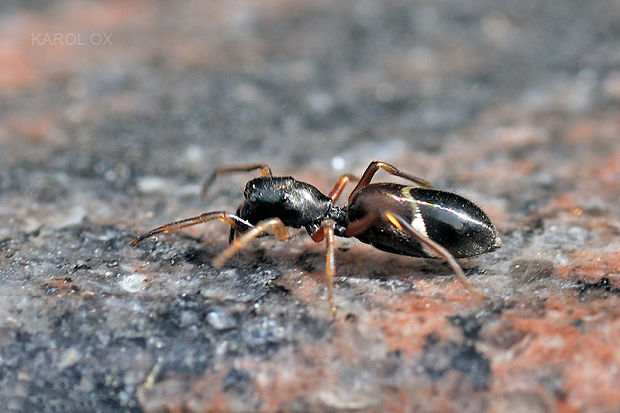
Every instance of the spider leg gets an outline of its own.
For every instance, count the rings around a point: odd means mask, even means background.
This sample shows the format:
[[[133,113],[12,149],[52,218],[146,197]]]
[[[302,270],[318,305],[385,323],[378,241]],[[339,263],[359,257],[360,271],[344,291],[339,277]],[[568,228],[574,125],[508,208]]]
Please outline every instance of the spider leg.
[[[254,170],[259,169],[262,177],[268,177],[272,176],[272,172],[270,167],[265,164],[255,163],[257,164],[250,164],[235,166],[231,166],[219,167],[214,170],[211,175],[207,177],[201,186],[201,198],[205,200],[208,189],[210,188],[217,177],[223,174],[238,172],[246,172]]]
[[[278,218],[272,218],[259,222],[248,230],[240,237],[232,240],[232,243],[213,260],[215,266],[220,267],[238,251],[246,246],[251,241],[267,231],[272,230],[277,239],[281,241],[288,239],[289,237],[288,231],[282,221]]]
[[[401,171],[392,165],[381,161],[372,161],[369,165],[356,186],[348,197],[349,201],[353,198],[356,193],[364,187],[369,184],[376,172],[381,169],[392,175],[411,181],[424,188],[431,188],[432,186],[430,183],[423,179],[402,171]]]
[[[488,296],[473,287],[470,282],[466,277],[462,269],[456,260],[448,250],[438,243],[434,241],[411,226],[412,225],[400,216],[389,212],[384,212],[383,217],[396,227],[412,236],[425,245],[431,250],[440,258],[447,262],[459,280],[469,292],[481,298],[488,298]]]
[[[335,243],[334,236],[336,222],[330,219],[329,219],[322,222],[320,229],[312,235],[312,239],[316,242],[319,242],[325,239],[326,249],[326,257],[325,272],[328,291],[328,299],[332,316],[336,316],[336,307],[333,298],[333,281],[336,274],[335,265],[335,252],[334,247]]]
[[[437,257],[442,259],[447,262],[458,279],[467,290],[474,295],[480,298],[488,298],[488,296],[475,288],[466,277],[462,269],[452,254],[444,247],[419,231],[412,227],[410,223],[401,216],[389,211],[383,211],[379,212],[372,212],[360,219],[352,222],[347,226],[345,233],[345,237],[355,236],[366,231],[369,228],[373,226],[376,219],[380,218],[384,219],[392,225],[411,236],[431,250]]]
[[[160,233],[168,233],[179,229],[198,224],[205,223],[209,221],[217,219],[230,225],[237,230],[244,230],[248,228],[252,228],[252,224],[234,214],[223,211],[212,211],[193,217],[165,224],[150,231],[140,235],[130,244],[135,246],[144,239]]]
[[[356,182],[360,179],[351,174],[345,174],[340,176],[336,183],[328,195],[332,200],[334,202],[339,198],[346,185],[350,182]]]

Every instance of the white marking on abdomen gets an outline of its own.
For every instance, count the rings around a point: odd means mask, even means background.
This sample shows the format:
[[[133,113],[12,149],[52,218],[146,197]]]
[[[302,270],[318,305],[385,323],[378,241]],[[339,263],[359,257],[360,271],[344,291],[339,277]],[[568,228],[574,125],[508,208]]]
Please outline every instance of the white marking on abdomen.
[[[429,238],[428,235],[425,222],[422,216],[421,211],[416,202],[415,203],[415,198],[411,194],[411,190],[415,188],[411,186],[407,186],[402,189],[403,195],[412,202],[412,206],[413,218],[410,224],[417,231],[423,235],[427,238]],[[429,257],[433,257],[437,258],[439,256],[425,244],[418,241],[421,247],[423,252]]]

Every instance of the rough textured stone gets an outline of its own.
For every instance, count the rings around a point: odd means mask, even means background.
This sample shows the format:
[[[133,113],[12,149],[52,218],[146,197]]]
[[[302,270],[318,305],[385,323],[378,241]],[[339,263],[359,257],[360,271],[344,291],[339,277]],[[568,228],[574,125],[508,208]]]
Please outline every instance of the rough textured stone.
[[[3,2],[0,19],[0,370],[0,411],[386,411],[617,411],[620,407],[620,120],[617,89],[620,42],[617,27],[620,11],[617,2],[468,1],[288,2],[278,0],[221,2],[71,1]],[[502,249],[461,263],[473,284],[491,297],[484,302],[468,294],[442,262],[389,255],[350,239],[338,240],[335,300],[339,313],[332,319],[325,296],[323,245],[313,244],[304,232],[285,243],[262,237],[218,270],[210,262],[225,247],[229,228],[220,223],[190,228],[130,247],[132,237],[157,225],[210,210],[236,210],[248,175],[221,178],[204,201],[199,196],[201,181],[219,164],[265,161],[279,174],[296,176],[327,192],[342,172],[360,173],[372,159],[381,159],[477,202],[495,221],[505,245]]]

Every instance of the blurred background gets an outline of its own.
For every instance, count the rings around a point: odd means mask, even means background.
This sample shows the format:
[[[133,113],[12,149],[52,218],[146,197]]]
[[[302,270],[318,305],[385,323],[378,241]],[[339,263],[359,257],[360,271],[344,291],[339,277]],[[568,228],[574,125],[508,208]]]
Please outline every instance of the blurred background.
[[[616,411],[620,405],[619,303],[620,279],[620,4],[617,0],[554,2],[533,0],[339,1],[236,0],[232,1],[4,1],[0,5],[0,283],[1,289],[0,407],[17,411],[132,411],[193,410],[321,410]],[[330,320],[324,296],[322,247],[300,237],[285,245],[262,240],[221,271],[209,262],[225,246],[228,230],[222,225],[195,227],[134,249],[127,246],[134,235],[169,221],[216,209],[236,210],[247,176],[230,176],[218,182],[206,202],[199,198],[200,183],[217,165],[264,162],[277,174],[296,176],[327,192],[341,173],[361,174],[371,160],[382,160],[473,200],[489,214],[501,233],[505,248],[463,264],[475,285],[493,297],[485,304],[468,297],[443,264],[390,256],[344,239],[337,257],[340,280],[336,289],[337,319]]]

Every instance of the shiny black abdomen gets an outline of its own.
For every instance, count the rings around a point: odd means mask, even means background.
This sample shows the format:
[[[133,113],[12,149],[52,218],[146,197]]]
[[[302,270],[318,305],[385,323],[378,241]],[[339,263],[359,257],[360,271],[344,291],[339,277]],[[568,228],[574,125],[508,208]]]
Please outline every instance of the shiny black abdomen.
[[[369,184],[361,189],[350,202],[348,208],[348,220],[351,222],[362,218],[372,211],[380,213],[389,212],[399,215],[408,221],[417,230],[445,248],[456,258],[475,256],[498,248],[501,244],[497,233],[488,217],[478,206],[458,195],[448,192],[388,183]],[[379,219],[368,230],[355,236],[361,241],[388,252],[417,257],[434,257],[433,253],[414,238],[383,219]]]

